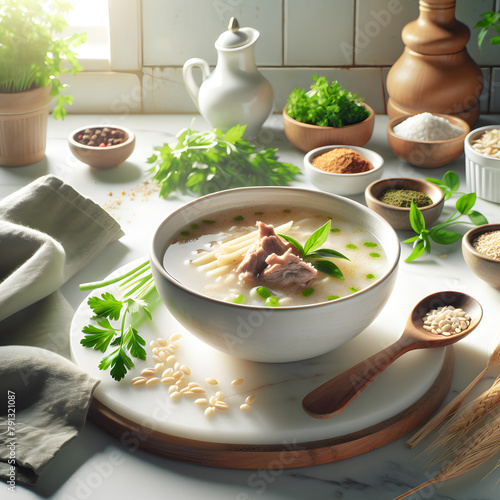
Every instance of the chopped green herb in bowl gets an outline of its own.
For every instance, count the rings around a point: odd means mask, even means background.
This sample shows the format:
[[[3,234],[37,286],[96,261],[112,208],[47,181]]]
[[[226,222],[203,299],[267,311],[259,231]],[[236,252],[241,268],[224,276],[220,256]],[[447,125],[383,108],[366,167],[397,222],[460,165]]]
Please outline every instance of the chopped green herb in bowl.
[[[289,95],[283,111],[284,127],[285,133],[290,142],[303,152],[307,152],[319,147],[338,144],[358,146],[364,146],[369,140],[373,132],[375,111],[355,94],[343,88],[337,80],[330,83],[326,78],[313,75],[313,83],[308,91],[298,88],[294,89]]]

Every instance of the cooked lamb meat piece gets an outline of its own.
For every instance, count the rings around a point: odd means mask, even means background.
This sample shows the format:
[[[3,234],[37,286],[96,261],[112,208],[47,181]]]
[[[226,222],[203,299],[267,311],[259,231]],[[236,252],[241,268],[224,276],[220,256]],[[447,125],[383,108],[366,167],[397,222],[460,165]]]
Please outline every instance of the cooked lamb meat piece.
[[[289,249],[290,245],[283,242],[276,234],[272,225],[266,225],[265,223],[258,221],[257,225],[259,229],[259,239],[247,252],[237,271],[241,273],[248,273],[256,278],[266,267],[266,258],[272,254],[281,255]]]
[[[275,254],[271,254],[266,260],[267,267],[259,274],[259,280],[272,285],[277,285],[281,287],[306,288],[313,282],[317,275],[318,271],[311,265],[296,255],[292,254],[292,250],[290,247],[285,253],[279,256]]]

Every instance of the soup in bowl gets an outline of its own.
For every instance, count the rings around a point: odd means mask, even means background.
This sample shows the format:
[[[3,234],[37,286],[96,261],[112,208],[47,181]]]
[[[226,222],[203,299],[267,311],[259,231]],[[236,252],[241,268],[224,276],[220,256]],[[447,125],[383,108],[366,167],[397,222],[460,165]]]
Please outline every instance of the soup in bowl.
[[[326,353],[347,342],[363,331],[377,316],[389,297],[395,282],[400,252],[399,241],[395,232],[385,220],[361,204],[336,195],[311,190],[286,187],[257,187],[232,189],[205,196],[185,205],[168,216],[155,231],[150,251],[150,258],[156,286],[162,300],[174,317],[190,332],[214,348],[236,357],[260,362],[285,362],[303,360]]]

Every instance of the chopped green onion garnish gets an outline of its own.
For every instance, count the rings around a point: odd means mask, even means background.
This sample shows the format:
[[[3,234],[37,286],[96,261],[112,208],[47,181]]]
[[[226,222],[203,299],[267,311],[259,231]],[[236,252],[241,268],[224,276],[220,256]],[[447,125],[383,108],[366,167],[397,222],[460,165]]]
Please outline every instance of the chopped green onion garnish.
[[[240,304],[245,304],[247,303],[247,299],[245,295],[241,294],[238,295],[238,296],[233,299],[233,303]]]
[[[374,258],[380,258],[380,254],[378,253],[377,253],[373,252],[375,253],[370,253],[369,255]]]
[[[351,293],[355,293],[359,291],[359,289],[355,287],[351,287],[350,290]]]
[[[340,296],[327,296],[326,299],[329,300],[334,300],[340,298]]]
[[[202,223],[206,225],[210,225],[215,223],[217,221],[211,220],[202,220]]]
[[[371,242],[366,242],[365,241],[364,246],[369,247],[376,247],[377,245],[377,243]]]
[[[332,228],[331,227],[330,232],[334,233],[341,232],[341,229],[337,228]]]
[[[314,293],[314,289],[312,288],[308,288],[303,290],[302,291],[302,295],[305,297],[307,297],[313,294]]]
[[[240,215],[240,216],[233,217],[235,218],[232,220],[237,221],[243,221],[244,219],[244,217]]]
[[[271,307],[278,307],[279,305],[279,301],[278,297],[274,296],[271,296],[267,298],[265,302],[265,305]]]
[[[346,248],[354,250],[356,250],[359,248],[355,245],[350,243],[346,245]]]
[[[187,236],[191,233],[188,231],[182,231],[181,234],[183,236]]]
[[[256,291],[258,295],[265,299],[266,299],[272,296],[272,294],[270,290],[263,286],[259,286]]]
[[[371,274],[367,274],[366,277],[366,278],[370,280],[375,278],[375,275],[370,273]]]

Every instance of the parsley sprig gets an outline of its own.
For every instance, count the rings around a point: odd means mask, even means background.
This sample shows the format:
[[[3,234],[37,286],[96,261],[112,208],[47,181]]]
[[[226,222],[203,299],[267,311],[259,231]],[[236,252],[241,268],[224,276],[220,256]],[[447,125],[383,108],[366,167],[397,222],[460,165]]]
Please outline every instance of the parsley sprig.
[[[149,261],[145,261],[130,271],[112,279],[80,285],[80,290],[91,290],[108,286],[117,283],[123,299],[119,299],[109,292],[105,292],[100,296],[90,296],[87,302],[95,316],[91,319],[95,322],[86,326],[82,330],[84,337],[80,342],[84,347],[91,348],[105,353],[111,345],[114,349],[111,353],[103,357],[99,365],[100,370],[110,369],[110,375],[118,382],[135,366],[132,358],[146,360],[145,341],[139,334],[137,328],[144,319],[151,319],[151,309],[159,300],[152,276]]]
[[[308,238],[303,246],[297,240],[290,236],[282,234],[279,235],[294,246],[299,252],[300,257],[310,261],[311,265],[321,272],[329,276],[344,280],[344,276],[339,267],[330,260],[325,260],[329,258],[340,258],[350,260],[348,257],[335,250],[327,248],[320,248],[327,240],[331,227],[331,220],[330,220],[312,233]]]
[[[173,147],[167,144],[154,148],[159,154],[154,154],[146,161],[154,166],[150,170],[160,187],[160,196],[166,198],[177,190],[183,193],[203,195],[231,188],[249,186],[272,186],[287,185],[301,173],[300,169],[292,164],[279,162],[277,158],[277,148],[270,148],[257,151],[254,145],[243,139],[245,126],[236,125],[225,133],[218,129],[202,132],[190,129],[182,130],[177,137],[178,141]]]
[[[448,171],[444,175],[442,180],[431,178],[425,179],[437,185],[443,189],[445,201],[449,199],[454,195],[460,194],[461,196],[456,200],[455,207],[455,212],[445,221],[427,229],[423,215],[414,202],[412,202],[409,214],[411,226],[414,231],[417,235],[407,239],[403,243],[413,243],[413,249],[411,253],[405,260],[405,262],[411,262],[417,259],[425,253],[431,254],[431,240],[438,244],[447,245],[454,243],[462,238],[462,234],[445,229],[458,224],[471,224],[476,226],[488,223],[486,217],[479,212],[473,209],[477,197],[476,193],[462,193],[458,191],[460,183],[457,174],[452,171]],[[463,219],[467,217],[469,221]]]

